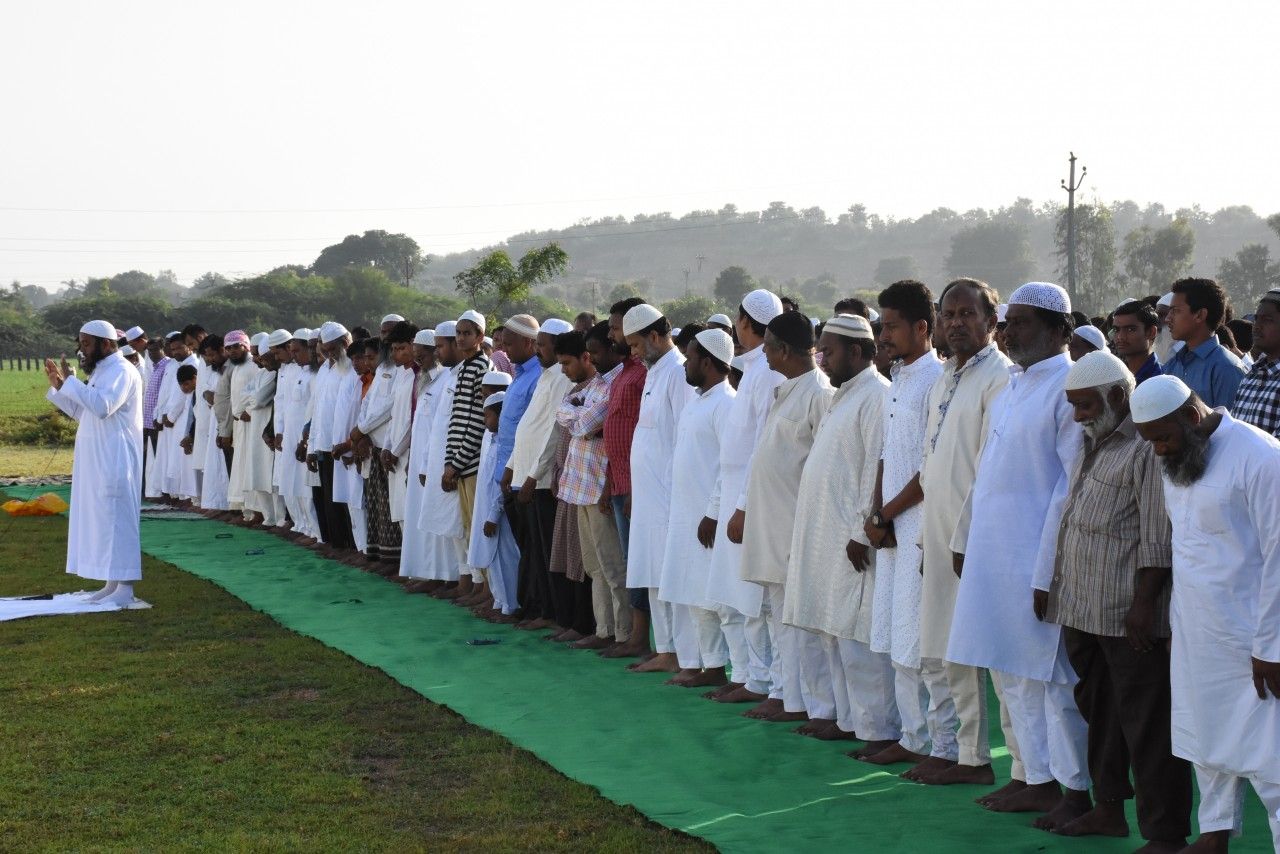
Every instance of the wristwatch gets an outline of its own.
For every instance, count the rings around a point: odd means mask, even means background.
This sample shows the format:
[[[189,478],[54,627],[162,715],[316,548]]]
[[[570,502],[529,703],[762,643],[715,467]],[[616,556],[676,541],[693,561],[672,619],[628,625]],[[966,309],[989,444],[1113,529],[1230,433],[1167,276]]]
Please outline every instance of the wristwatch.
[[[888,523],[884,520],[880,511],[876,511],[870,516],[869,521],[871,525],[877,528],[886,528]]]

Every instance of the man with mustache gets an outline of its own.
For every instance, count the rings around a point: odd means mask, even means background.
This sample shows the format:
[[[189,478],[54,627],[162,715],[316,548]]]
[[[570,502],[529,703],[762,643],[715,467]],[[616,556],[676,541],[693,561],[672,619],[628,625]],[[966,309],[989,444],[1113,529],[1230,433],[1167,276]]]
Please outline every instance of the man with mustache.
[[[1280,531],[1276,523],[1280,516],[1280,441],[1218,409],[1212,410],[1177,377],[1163,376],[1146,381],[1131,397],[1132,418],[1142,438],[1150,442],[1162,465],[1165,500],[1172,520],[1172,571],[1171,724],[1173,753],[1193,763],[1201,799],[1197,815],[1201,835],[1189,850],[1226,852],[1229,838],[1240,833],[1245,779],[1253,785],[1269,816],[1274,845],[1280,848]]]
[[[1189,764],[1171,754],[1169,707],[1168,603],[1170,594],[1171,534],[1157,457],[1135,428],[1128,403],[1137,381],[1121,359],[1102,351],[1086,354],[1073,365],[1066,378],[1065,395],[1084,434],[1084,449],[1073,476],[1058,535],[1055,567],[1050,589],[1034,593],[1045,621],[1062,625],[1066,652],[1080,680],[1075,689],[1077,704],[1088,725],[1088,755],[1096,802],[1093,809],[1055,829],[1062,835],[1128,836],[1123,804],[1137,792],[1138,824],[1150,852],[1180,851],[1190,830],[1191,778]]]

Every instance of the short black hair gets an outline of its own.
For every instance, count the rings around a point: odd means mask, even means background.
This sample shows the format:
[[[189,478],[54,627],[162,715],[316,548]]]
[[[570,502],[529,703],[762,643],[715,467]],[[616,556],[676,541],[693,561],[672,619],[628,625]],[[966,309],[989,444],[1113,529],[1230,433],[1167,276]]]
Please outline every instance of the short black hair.
[[[584,334],[575,330],[557,335],[554,342],[554,352],[557,356],[562,355],[567,355],[580,358],[586,351]]]
[[[951,281],[943,289],[938,299],[939,311],[946,295],[953,287],[964,286],[974,289],[978,294],[987,317],[998,316],[999,295],[997,291],[986,282],[973,278],[963,277]]]
[[[220,349],[224,346],[224,340],[221,335],[214,333],[206,336],[200,343],[197,349],[198,354],[213,350]]]
[[[575,322],[577,321],[588,320],[593,327],[597,322],[597,317],[593,312],[581,311],[575,318]]]
[[[693,341],[694,351],[700,357],[708,359],[719,371],[728,374],[732,369],[730,365],[722,361],[703,346],[701,342],[695,337],[690,340]]]
[[[1123,315],[1135,315],[1142,324],[1144,328],[1149,329],[1158,326],[1159,319],[1153,306],[1142,300],[1130,300],[1117,307],[1112,315],[1112,324],[1114,325],[1116,317]]]
[[[355,326],[350,331],[353,341],[358,341],[370,338],[371,334],[368,328],[363,326]]]
[[[387,344],[400,343],[411,343],[419,330],[417,326],[407,321],[401,321],[396,323],[386,335],[385,340]]]
[[[679,334],[673,340],[674,344],[682,351],[686,348],[689,342],[695,339],[696,335],[708,328],[704,323],[698,322],[693,322],[682,327]]]
[[[1228,321],[1225,325],[1232,331],[1239,349],[1245,352],[1252,350],[1253,344],[1253,323],[1245,319],[1237,318]]]
[[[869,320],[870,318],[868,307],[864,301],[855,297],[850,297],[839,300],[833,308],[835,314],[851,314],[862,317]]]
[[[1051,329],[1058,329],[1065,339],[1069,339],[1076,327],[1071,314],[1054,311],[1036,306],[1031,306],[1033,311],[1042,324]]]
[[[1221,325],[1229,310],[1229,302],[1226,292],[1219,283],[1212,279],[1188,277],[1176,281],[1171,288],[1173,293],[1182,295],[1193,313],[1202,310],[1207,310],[1206,325],[1209,329],[1215,330]]]
[[[612,305],[609,310],[611,315],[624,315],[632,308],[639,305],[644,304],[645,300],[640,297],[632,297],[617,302]]]
[[[199,324],[193,323],[185,326],[182,330],[182,334],[186,337],[190,337],[194,338],[206,332],[205,328]]]
[[[198,374],[197,369],[194,365],[185,364],[178,367],[176,378],[179,383],[195,380]]]
[[[584,338],[584,348],[586,342],[593,340],[597,340],[603,347],[607,348],[611,346],[609,338],[609,325],[607,320],[597,322],[592,328],[585,333],[582,333]]]
[[[747,312],[741,303],[738,309],[740,319],[746,317],[756,335],[762,338],[767,330],[767,325],[759,322]]]
[[[879,294],[878,303],[882,309],[888,308],[897,312],[913,324],[922,320],[926,322],[928,332],[932,332],[935,320],[935,309],[932,293],[926,285],[916,280],[907,279],[893,283]]]
[[[670,322],[665,316],[661,316],[652,323],[645,327],[631,334],[634,334],[643,337],[655,332],[661,336],[665,336],[669,334],[672,328]]]
[[[776,317],[768,324],[767,329],[777,339],[789,348],[795,350],[807,350],[812,348],[814,344],[813,324],[809,318],[799,311],[785,311]]]
[[[784,311],[799,311],[799,303],[792,297],[783,295],[779,297],[779,299],[783,306]]]

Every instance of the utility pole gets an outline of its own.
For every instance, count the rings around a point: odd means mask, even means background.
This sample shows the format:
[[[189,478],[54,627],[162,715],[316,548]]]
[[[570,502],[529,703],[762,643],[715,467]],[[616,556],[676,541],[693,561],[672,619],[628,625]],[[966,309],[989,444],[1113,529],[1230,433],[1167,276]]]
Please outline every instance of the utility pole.
[[[1077,181],[1075,168],[1077,159],[1073,152],[1069,153],[1069,178],[1061,183],[1061,187],[1068,192],[1067,224],[1068,230],[1067,241],[1068,282],[1067,287],[1068,294],[1074,307],[1077,300],[1076,293],[1076,236],[1074,218],[1074,194],[1080,187],[1087,172],[1087,168],[1082,166],[1079,181]]]
[[[684,268],[683,271],[685,282],[685,295],[687,298],[690,294],[690,278],[691,270],[688,268]]]

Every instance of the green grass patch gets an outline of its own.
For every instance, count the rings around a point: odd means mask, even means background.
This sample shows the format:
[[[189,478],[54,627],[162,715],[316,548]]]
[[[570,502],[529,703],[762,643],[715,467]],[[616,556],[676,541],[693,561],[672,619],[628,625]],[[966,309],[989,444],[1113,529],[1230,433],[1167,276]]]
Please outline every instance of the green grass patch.
[[[4,369],[0,371],[0,416],[6,417],[36,415],[46,412],[52,407],[43,397],[49,386],[43,370],[11,370],[6,359]]]
[[[6,444],[0,443],[0,477],[46,477],[68,475],[72,472],[73,454],[71,446],[33,446]]]
[[[636,811],[607,801],[590,787],[571,781],[535,757],[321,643],[293,634],[213,585],[148,557],[138,594],[156,606],[152,610],[0,622],[0,655],[5,663],[0,688],[0,826],[5,850],[99,849],[564,851],[711,850],[709,845],[650,823]],[[63,574],[66,518],[0,519],[0,596],[61,591],[88,584]]]

